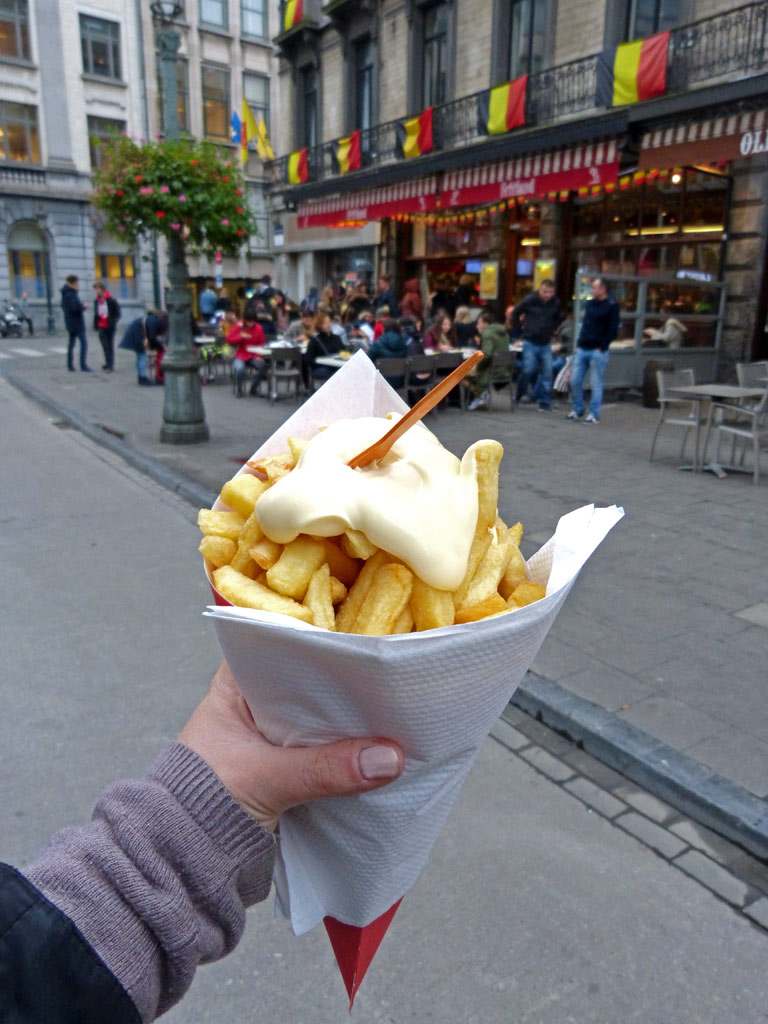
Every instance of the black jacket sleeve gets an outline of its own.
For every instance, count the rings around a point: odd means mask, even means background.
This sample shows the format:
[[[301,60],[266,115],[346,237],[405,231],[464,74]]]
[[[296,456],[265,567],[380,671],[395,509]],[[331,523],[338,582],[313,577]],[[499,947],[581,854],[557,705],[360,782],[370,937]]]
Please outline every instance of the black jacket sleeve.
[[[0,1020],[5,1024],[102,1024],[142,1024],[138,1010],[113,974],[106,967],[70,920],[17,871],[6,865],[0,865]]]

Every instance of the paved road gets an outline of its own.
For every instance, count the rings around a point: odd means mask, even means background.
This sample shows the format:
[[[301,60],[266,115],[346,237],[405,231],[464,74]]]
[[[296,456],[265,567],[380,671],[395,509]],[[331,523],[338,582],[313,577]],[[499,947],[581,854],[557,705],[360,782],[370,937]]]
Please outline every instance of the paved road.
[[[754,1024],[768,1019],[766,971],[768,903],[764,868],[610,773],[561,738],[512,710],[486,744],[423,876],[405,900],[361,990],[354,1013],[358,1021],[547,1024],[637,1022],[641,1024]],[[2,550],[6,572],[1,621],[5,668],[0,688],[5,713],[0,717],[0,857],[21,865],[55,828],[87,816],[97,790],[115,776],[139,772],[161,743],[173,737],[204,688],[218,658],[212,631],[198,614],[208,598],[196,554],[195,510],[74,431],[62,429],[0,381],[0,428],[5,439]],[[232,958],[202,970],[184,1004],[165,1018],[178,1024],[249,1024],[253,1021],[328,1024],[349,1020],[342,985],[322,930],[296,940],[266,904],[252,912],[246,938]]]

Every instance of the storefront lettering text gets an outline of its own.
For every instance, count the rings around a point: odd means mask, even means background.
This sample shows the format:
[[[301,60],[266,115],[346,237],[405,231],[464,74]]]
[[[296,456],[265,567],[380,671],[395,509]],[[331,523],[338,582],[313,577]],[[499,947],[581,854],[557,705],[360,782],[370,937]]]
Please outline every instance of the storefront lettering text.
[[[743,133],[740,140],[740,153],[744,157],[768,151],[768,141],[765,130],[756,130]]]
[[[508,198],[523,195],[533,194],[535,190],[535,178],[525,180],[502,182],[500,190],[500,198]]]

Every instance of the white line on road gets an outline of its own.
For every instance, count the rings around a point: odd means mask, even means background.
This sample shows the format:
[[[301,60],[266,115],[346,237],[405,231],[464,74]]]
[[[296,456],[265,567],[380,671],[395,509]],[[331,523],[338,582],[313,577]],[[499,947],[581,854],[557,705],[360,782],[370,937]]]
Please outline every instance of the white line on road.
[[[9,351],[21,355],[31,357],[42,357],[46,354],[34,349],[18,347],[19,348],[9,348]]]
[[[0,359],[9,359],[13,357],[11,356],[6,353],[4,353],[0,352]]]

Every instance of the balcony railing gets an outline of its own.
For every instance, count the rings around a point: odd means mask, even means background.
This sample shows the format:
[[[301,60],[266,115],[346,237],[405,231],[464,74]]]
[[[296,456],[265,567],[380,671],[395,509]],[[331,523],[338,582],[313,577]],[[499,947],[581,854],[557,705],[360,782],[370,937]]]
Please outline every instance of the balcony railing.
[[[733,74],[746,77],[768,70],[768,0],[762,0],[671,31],[667,67],[667,92],[681,92],[703,83],[711,83]],[[598,54],[529,75],[525,109],[527,126],[544,125],[587,112],[597,113],[596,102]],[[478,101],[480,92],[435,107],[433,113],[433,149],[444,151],[476,144],[486,138],[479,130]],[[396,135],[397,120],[370,127],[361,133],[361,168],[373,168],[397,162],[400,158]],[[334,158],[335,142],[319,144],[308,150],[309,180],[319,181],[340,177]],[[288,156],[283,156],[271,163],[272,181],[286,183]]]

